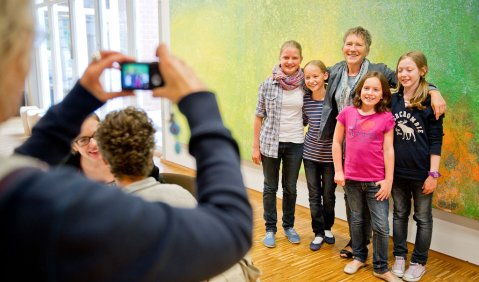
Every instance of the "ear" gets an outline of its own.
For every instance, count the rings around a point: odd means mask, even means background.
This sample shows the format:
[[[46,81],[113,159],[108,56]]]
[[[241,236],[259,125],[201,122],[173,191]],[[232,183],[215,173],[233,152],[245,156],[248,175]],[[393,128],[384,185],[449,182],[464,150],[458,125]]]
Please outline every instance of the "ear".
[[[370,47],[366,47],[368,48],[366,49],[364,58],[365,58],[369,55],[370,49]]]
[[[325,81],[328,80],[329,76],[329,74],[330,73],[326,72],[324,74],[324,79]]]
[[[428,70],[429,69],[425,66],[421,68],[420,71],[420,76],[423,77],[425,76]]]

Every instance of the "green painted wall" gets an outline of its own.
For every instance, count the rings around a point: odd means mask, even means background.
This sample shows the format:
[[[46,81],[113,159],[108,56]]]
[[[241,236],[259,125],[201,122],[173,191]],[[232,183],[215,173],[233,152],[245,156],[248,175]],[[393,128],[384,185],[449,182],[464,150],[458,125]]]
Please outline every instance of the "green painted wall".
[[[250,160],[252,141],[252,127],[258,86],[271,72],[273,65],[278,62],[280,44],[291,38],[301,43],[303,48],[304,63],[313,59],[322,59],[328,66],[342,60],[342,36],[348,28],[360,25],[371,31],[373,41],[368,58],[373,62],[382,62],[394,69],[398,58],[401,54],[414,49],[422,50],[428,58],[430,70],[428,79],[438,86],[448,103],[448,113],[444,123],[446,128],[441,171],[444,175],[435,194],[434,203],[436,207],[479,220],[479,74],[479,0],[438,1],[381,1],[369,0],[355,1],[333,0],[329,1],[231,0],[227,1],[215,0],[184,0],[170,1],[171,13],[171,41],[173,52],[187,61],[217,94],[224,120],[239,142],[242,159]],[[187,141],[187,132],[181,138]]]

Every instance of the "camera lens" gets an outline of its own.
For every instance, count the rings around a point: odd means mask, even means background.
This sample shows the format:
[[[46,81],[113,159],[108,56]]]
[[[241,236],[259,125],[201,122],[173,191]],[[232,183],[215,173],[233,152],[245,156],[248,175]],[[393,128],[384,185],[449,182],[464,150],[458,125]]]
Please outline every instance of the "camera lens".
[[[161,76],[158,74],[156,74],[152,76],[151,79],[151,84],[154,86],[160,86],[162,81],[161,80]]]

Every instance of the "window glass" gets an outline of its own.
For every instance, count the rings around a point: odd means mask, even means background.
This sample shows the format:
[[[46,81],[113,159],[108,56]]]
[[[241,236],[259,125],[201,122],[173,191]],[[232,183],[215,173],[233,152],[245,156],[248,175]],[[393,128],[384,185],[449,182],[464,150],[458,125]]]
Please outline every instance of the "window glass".
[[[77,0],[75,8],[75,39],[77,54],[78,75],[81,76],[88,65],[95,51],[99,50],[99,48],[96,27],[96,19],[97,17],[93,1],[89,0]]]
[[[40,81],[40,90],[42,94],[40,101],[42,102],[40,106],[46,108],[53,104],[54,100],[53,77],[52,49],[51,38],[50,30],[51,31],[49,18],[48,7],[42,7],[37,10],[37,17],[38,23],[41,27],[44,33],[45,38],[41,42],[37,50],[38,70],[38,78]]]
[[[32,92],[38,91],[34,95],[39,98],[41,108],[46,108],[53,104],[58,103],[72,88],[77,80],[83,73],[95,52],[102,50],[115,50],[136,57],[138,61],[149,62],[157,60],[155,52],[159,41],[159,28],[158,9],[159,1],[143,0],[132,1],[126,0],[68,0],[59,1],[35,0],[38,26],[43,31],[44,40],[38,43],[35,55],[36,59],[35,78],[38,86]],[[144,108],[157,125],[158,131],[156,138],[161,143],[161,99],[151,98],[151,91],[138,91],[135,96],[116,99],[109,101],[100,111],[100,115],[104,115],[110,111],[133,105]],[[120,71],[116,70],[104,71],[101,81],[106,91],[121,91]]]
[[[136,21],[136,36],[137,52],[136,56],[139,61],[149,62],[158,60],[156,56],[156,49],[159,43],[159,34],[158,1],[147,1],[143,0],[136,3],[136,18],[141,20]],[[162,137],[162,123],[161,100],[157,98],[153,98],[150,93],[144,93],[138,96],[138,103],[147,113],[149,117],[153,120],[157,129],[156,135],[155,137],[158,147],[161,147]]]
[[[73,67],[71,39],[70,18],[68,3],[61,3],[53,5],[54,16],[56,20],[56,24],[58,33],[58,40],[56,40],[57,47],[56,58],[59,83],[60,89],[56,100],[59,101],[71,90],[74,84],[73,73]]]

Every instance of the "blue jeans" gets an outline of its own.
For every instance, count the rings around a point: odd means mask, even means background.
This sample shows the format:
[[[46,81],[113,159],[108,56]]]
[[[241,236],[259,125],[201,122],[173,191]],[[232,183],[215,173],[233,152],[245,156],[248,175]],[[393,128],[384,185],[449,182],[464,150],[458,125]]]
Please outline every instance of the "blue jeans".
[[[309,194],[309,201],[312,223],[312,229],[316,236],[324,237],[324,230],[330,230],[334,223],[335,215],[335,190],[337,185],[334,181],[334,167],[333,163],[323,163],[306,159],[303,160],[304,164],[305,172]]]
[[[364,206],[368,206],[371,219],[371,223],[373,231],[373,266],[374,272],[381,274],[388,271],[388,245],[389,227],[388,222],[389,200],[380,201],[376,200],[375,195],[381,188],[373,182],[362,182],[350,180],[346,180],[345,189],[351,210],[351,217],[350,226],[352,241],[353,254],[356,260],[363,262],[367,260],[368,251],[366,242],[367,238],[364,232],[365,217]]]
[[[406,242],[408,230],[408,221],[411,210],[411,199],[413,199],[414,205],[414,213],[413,218],[416,222],[417,228],[416,236],[413,253],[412,252],[411,262],[419,263],[425,265],[428,259],[428,252],[431,242],[433,224],[432,211],[432,201],[433,193],[426,195],[422,194],[422,187],[425,181],[419,181],[397,178],[393,180],[392,195],[394,204],[393,219],[393,240],[394,244],[393,255],[406,258],[408,251]]]
[[[367,205],[364,205],[363,209],[364,207],[363,213],[365,216],[363,227],[364,236],[366,237],[366,244],[369,244],[371,237],[372,233],[371,222],[370,214]],[[351,218],[351,210],[347,197],[347,193],[344,193],[345,206],[348,225],[350,238],[352,238],[351,233],[351,224],[350,226]],[[348,243],[349,246],[352,246],[351,239]]]
[[[277,232],[276,222],[277,224],[276,194],[278,189],[280,165],[282,160],[282,182],[283,196],[282,205],[283,215],[282,219],[283,223],[282,225],[284,229],[290,228],[294,226],[295,215],[295,208],[297,193],[296,185],[302,160],[303,144],[299,144],[287,142],[280,142],[279,147],[278,158],[273,158],[262,155],[262,163],[264,179],[263,200],[265,227],[267,231]]]

